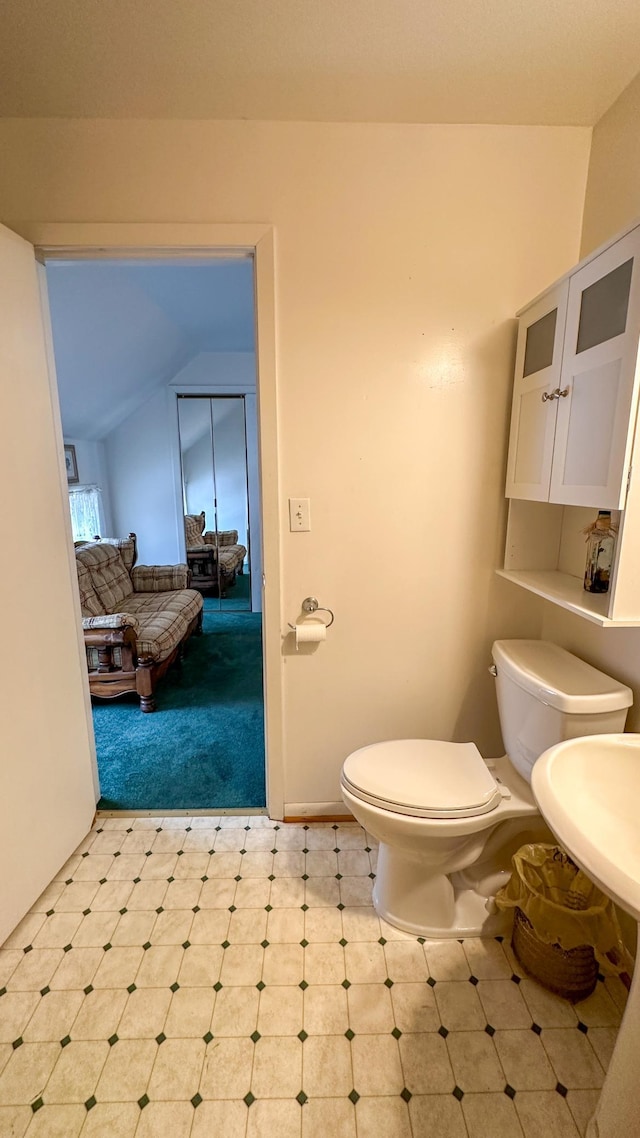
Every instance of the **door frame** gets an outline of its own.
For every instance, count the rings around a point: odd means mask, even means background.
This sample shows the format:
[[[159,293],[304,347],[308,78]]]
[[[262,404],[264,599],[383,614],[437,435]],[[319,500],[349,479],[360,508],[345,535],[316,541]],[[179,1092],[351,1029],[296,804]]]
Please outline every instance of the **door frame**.
[[[283,714],[283,686],[281,646],[281,579],[275,328],[274,233],[271,225],[260,223],[219,224],[212,223],[51,223],[28,223],[20,227],[20,234],[33,244],[39,261],[70,259],[164,259],[186,260],[222,255],[252,254],[254,261],[254,296],[260,481],[262,504],[263,648],[267,809],[272,818],[283,819],[284,809]],[[54,370],[52,381],[58,391]]]

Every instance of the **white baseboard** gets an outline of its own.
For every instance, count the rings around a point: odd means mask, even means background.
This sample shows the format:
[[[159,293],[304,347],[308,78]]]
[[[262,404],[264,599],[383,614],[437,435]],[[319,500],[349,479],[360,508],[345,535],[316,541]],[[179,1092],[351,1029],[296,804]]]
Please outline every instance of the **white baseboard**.
[[[332,802],[301,802],[285,803],[284,810],[285,817],[321,817],[323,816],[350,815],[350,812],[343,801],[336,801]]]

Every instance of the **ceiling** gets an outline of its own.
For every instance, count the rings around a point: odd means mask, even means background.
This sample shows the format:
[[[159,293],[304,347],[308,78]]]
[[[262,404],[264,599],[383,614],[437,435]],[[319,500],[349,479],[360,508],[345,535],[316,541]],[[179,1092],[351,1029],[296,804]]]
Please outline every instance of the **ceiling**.
[[[193,358],[204,352],[250,352],[254,351],[253,262],[250,258],[231,260],[222,259],[184,264],[151,262],[79,261],[47,263],[47,282],[63,430],[66,438],[101,439],[156,391],[170,381]]]
[[[194,118],[341,121],[548,124],[590,125],[596,122],[640,69],[640,4],[633,0],[232,0],[3,0],[0,52],[0,115],[141,118]]]

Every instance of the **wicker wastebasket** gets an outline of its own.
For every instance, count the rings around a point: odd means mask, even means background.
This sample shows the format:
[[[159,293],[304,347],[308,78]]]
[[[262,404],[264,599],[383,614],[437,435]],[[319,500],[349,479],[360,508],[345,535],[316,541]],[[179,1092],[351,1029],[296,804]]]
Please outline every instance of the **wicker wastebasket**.
[[[513,870],[510,882],[495,896],[499,909],[514,909],[512,944],[514,953],[526,972],[554,993],[574,1002],[587,998],[595,989],[601,959],[624,950],[613,902],[600,891],[560,847],[542,844],[522,846],[512,858]]]

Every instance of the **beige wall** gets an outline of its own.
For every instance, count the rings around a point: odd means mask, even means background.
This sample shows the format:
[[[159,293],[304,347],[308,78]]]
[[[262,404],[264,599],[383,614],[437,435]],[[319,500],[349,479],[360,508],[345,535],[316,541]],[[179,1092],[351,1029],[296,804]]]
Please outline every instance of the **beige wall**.
[[[301,599],[310,593],[335,610],[336,621],[325,643],[309,656],[283,649],[285,708],[285,803],[336,803],[340,765],[351,748],[385,737],[420,735],[476,740],[486,755],[501,748],[492,685],[487,673],[490,643],[495,636],[540,635],[542,606],[492,573],[502,556],[504,460],[512,375],[515,309],[577,260],[590,135],[584,128],[70,121],[0,123],[4,176],[0,192],[0,218],[19,230],[30,221],[269,221],[276,234],[276,297],[284,621],[296,619]],[[313,528],[307,535],[287,532],[287,496],[310,496]]]
[[[640,73],[597,124],[594,129],[585,202],[581,255],[586,255],[628,224],[640,217]]]
[[[639,75],[594,128],[586,193],[581,255],[585,255],[640,216],[640,77]],[[628,718],[627,728],[640,731],[640,630],[601,629],[552,605],[543,603],[544,610],[542,635],[566,647],[631,686],[635,693],[635,703]]]

